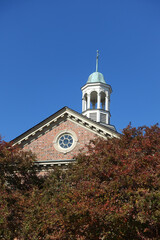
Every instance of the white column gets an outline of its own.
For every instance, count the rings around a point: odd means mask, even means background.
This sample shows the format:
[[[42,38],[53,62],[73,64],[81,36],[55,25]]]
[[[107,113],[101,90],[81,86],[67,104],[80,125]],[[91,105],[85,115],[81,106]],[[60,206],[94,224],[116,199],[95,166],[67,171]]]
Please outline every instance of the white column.
[[[84,102],[85,100],[85,108],[84,108],[86,112],[87,108],[87,99],[85,98]]]
[[[85,111],[85,100],[83,95],[82,100],[82,112]]]
[[[100,109],[101,97],[100,92],[98,92],[97,95],[97,109]],[[97,111],[97,122],[100,122],[100,111]]]
[[[97,109],[100,109],[100,101],[101,101],[100,97],[100,93],[96,94],[98,95],[97,98]]]
[[[87,109],[90,109],[90,92],[87,96]]]
[[[109,98],[108,93],[106,90],[105,95],[106,93],[105,100],[105,110],[108,111],[109,111],[109,100],[108,96]]]
[[[108,110],[110,113],[110,95],[108,98]]]

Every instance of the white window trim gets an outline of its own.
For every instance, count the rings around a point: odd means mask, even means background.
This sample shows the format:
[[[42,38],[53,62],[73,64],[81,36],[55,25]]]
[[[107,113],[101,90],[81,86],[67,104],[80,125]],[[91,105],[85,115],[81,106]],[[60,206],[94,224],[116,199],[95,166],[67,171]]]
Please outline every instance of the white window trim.
[[[70,130],[64,130],[60,132],[59,133],[55,138],[53,144],[54,142],[54,146],[56,150],[60,152],[67,153],[73,150],[77,144],[78,140],[77,135],[75,134],[76,133]],[[71,147],[67,148],[63,149],[65,148],[60,147],[59,143],[59,139],[63,134],[67,134],[71,135],[73,139],[73,143]]]

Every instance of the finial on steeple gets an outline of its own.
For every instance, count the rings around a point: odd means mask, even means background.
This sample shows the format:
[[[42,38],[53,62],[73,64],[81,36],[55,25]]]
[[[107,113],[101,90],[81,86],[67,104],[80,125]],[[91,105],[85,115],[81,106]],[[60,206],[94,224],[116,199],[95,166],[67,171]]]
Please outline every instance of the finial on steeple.
[[[98,63],[99,51],[97,50],[96,63],[96,72],[98,72]]]

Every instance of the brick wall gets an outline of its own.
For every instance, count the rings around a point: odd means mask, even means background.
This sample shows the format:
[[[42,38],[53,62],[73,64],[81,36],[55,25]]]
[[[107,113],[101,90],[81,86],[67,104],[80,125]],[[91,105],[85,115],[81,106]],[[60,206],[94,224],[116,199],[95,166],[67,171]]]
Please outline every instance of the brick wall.
[[[68,120],[65,120],[67,121],[61,123],[51,130],[38,138],[34,140],[34,141],[23,147],[24,150],[30,150],[36,154],[38,159],[37,158],[38,161],[53,160],[62,160],[73,159],[75,155],[79,154],[79,150],[84,148],[85,150],[85,145],[89,143],[90,140],[98,136],[95,134],[79,125]],[[54,142],[57,135],[62,131],[67,131],[71,130],[72,131],[76,134],[78,141],[74,149],[71,151],[67,153],[63,153],[56,150],[54,146]]]

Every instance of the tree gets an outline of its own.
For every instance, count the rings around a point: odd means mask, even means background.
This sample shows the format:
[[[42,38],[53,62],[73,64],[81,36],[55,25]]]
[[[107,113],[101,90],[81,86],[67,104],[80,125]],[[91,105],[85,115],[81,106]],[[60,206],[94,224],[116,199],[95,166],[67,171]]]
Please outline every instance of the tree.
[[[123,132],[119,139],[115,138],[110,138],[106,140],[99,138],[92,141],[88,147],[88,152],[77,155],[77,163],[73,165],[69,165],[67,170],[63,170],[58,167],[42,181],[35,173],[33,161],[34,159],[31,153],[24,153],[20,150],[16,149],[1,141],[0,146],[1,179],[0,198],[0,236],[3,239],[12,239],[16,237],[20,240],[40,240],[44,239],[67,240],[122,240],[134,239],[138,240],[160,239],[160,129],[158,126],[133,128],[129,125]]]
[[[43,179],[39,178],[34,165],[35,157],[31,152],[23,152],[19,147],[13,147],[11,143],[7,143],[0,138],[0,239],[12,239],[17,236],[21,226],[23,219],[24,203],[28,201],[30,194],[34,188],[40,189],[43,183]]]
[[[30,200],[30,206],[25,209],[25,215],[22,233],[23,239],[57,239],[66,240],[70,239],[87,240],[106,239],[104,240],[137,239],[160,239],[160,129],[158,126],[133,128],[129,125],[123,132],[119,139],[111,138],[104,140],[99,138],[91,142],[86,153],[77,155],[77,164],[69,166],[67,171],[56,170],[47,178],[43,187],[38,193],[35,192]],[[36,195],[40,198],[36,201]]]

